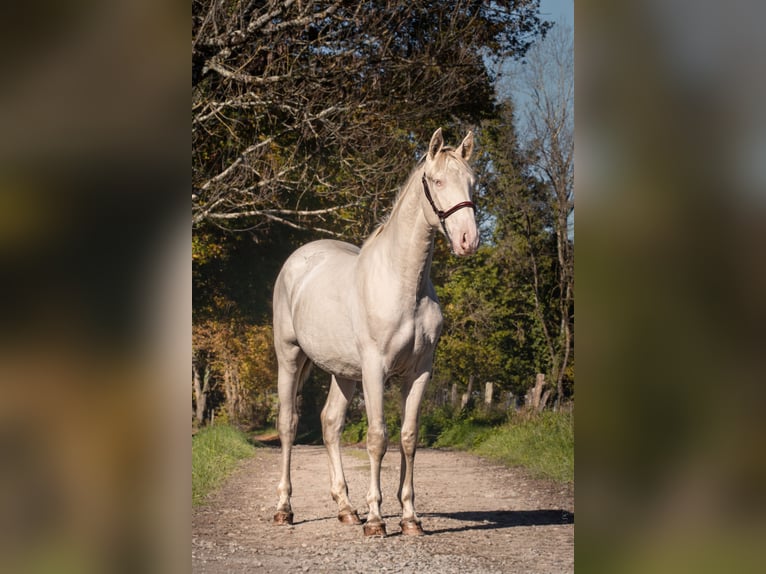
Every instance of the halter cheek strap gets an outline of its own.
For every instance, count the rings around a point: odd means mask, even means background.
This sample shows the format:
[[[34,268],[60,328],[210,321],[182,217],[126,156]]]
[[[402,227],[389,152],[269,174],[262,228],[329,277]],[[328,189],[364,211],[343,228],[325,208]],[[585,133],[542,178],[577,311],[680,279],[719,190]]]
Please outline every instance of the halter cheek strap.
[[[431,195],[426,176],[427,175],[423,174],[422,181],[425,195],[434,212],[437,216],[442,224],[450,215],[463,208],[472,208],[475,212],[476,206],[472,201],[466,201],[458,203],[446,211],[439,210],[436,206]]]

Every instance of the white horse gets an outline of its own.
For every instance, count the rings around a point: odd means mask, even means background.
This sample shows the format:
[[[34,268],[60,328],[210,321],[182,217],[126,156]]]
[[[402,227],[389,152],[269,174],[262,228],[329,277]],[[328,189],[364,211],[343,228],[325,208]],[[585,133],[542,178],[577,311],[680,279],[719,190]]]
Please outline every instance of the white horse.
[[[280,404],[278,426],[282,449],[282,473],[278,488],[279,501],[274,519],[275,524],[292,524],[290,463],[298,420],[296,396],[314,363],[331,374],[331,388],[321,415],[324,440],[329,456],[332,497],[339,506],[338,520],[351,525],[361,522],[349,499],[340,453],[340,438],[347,408],[358,381],[362,381],[368,423],[367,448],[372,471],[367,499],[369,511],[363,530],[366,536],[385,536],[386,530],[381,514],[380,468],[388,443],[383,407],[384,385],[389,376],[398,375],[402,381],[401,475],[398,496],[402,509],[401,532],[410,535],[424,534],[414,508],[413,467],[418,435],[419,406],[432,370],[433,356],[444,319],[430,278],[435,229],[445,233],[456,256],[475,254],[479,241],[471,192],[476,179],[467,162],[473,149],[473,136],[470,131],[457,149],[445,147],[440,128],[432,136],[426,156],[417,165],[396,200],[390,217],[365,242],[361,248],[336,240],[319,240],[300,247],[288,258],[276,280],[273,303],[275,348],[278,361],[278,388]]]

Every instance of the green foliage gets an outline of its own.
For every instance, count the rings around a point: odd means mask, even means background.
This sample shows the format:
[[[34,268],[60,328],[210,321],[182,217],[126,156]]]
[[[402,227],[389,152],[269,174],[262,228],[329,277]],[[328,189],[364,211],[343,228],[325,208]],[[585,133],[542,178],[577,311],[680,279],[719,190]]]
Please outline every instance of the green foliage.
[[[425,446],[444,447],[470,449],[481,441],[484,434],[492,428],[506,421],[507,415],[503,409],[487,408],[483,405],[470,409],[458,409],[448,405],[426,411],[420,418],[420,445]]]
[[[455,380],[465,379],[470,374],[482,380],[502,380],[507,378],[503,371],[504,354],[503,349],[507,334],[502,317],[506,312],[501,294],[505,286],[500,268],[491,264],[492,247],[484,246],[473,257],[461,262],[460,266],[452,270],[450,276],[437,290],[447,325],[438,347],[437,363],[440,376]]]
[[[437,290],[445,318],[445,325],[435,359],[435,377],[438,383],[459,381],[462,388],[466,389],[468,376],[472,376],[479,381],[495,381],[497,392],[508,391],[522,397],[534,381],[536,372],[547,372],[548,360],[543,335],[535,318],[535,306],[526,275],[520,272],[518,264],[510,265],[507,260],[514,258],[504,246],[486,245],[471,259],[461,260],[458,267],[452,269]]]
[[[512,466],[522,466],[530,470],[534,475],[552,479],[562,482],[572,482],[574,478],[574,441],[573,412],[563,410],[558,412],[546,411],[539,414],[517,414],[505,425],[486,435],[481,443],[474,450],[477,454],[491,458]]]
[[[520,311],[514,318],[517,335],[518,349],[515,371],[530,382],[536,372],[547,374],[555,382],[560,374],[568,376],[566,370],[573,357],[573,293],[572,262],[573,239],[568,236],[566,216],[562,210],[560,190],[550,182],[545,170],[540,170],[536,163],[541,151],[532,152],[522,149],[513,130],[514,112],[511,103],[503,103],[498,108],[496,118],[486,121],[483,127],[484,145],[492,165],[486,187],[486,200],[490,211],[496,215],[492,238],[496,248],[495,263],[505,270],[514,287],[509,305]]]
[[[398,384],[388,384],[384,397],[384,416],[390,444],[394,444],[400,442],[401,432],[401,404],[399,398],[400,394]],[[353,412],[349,412],[342,436],[342,441],[346,444],[357,444],[365,442],[368,425],[367,415],[362,411],[358,417]],[[359,404],[355,410],[364,409]]]
[[[419,424],[419,445],[428,447],[433,445],[444,431],[453,425],[460,416],[460,411],[448,405],[446,406],[429,409],[426,403],[424,410],[421,414]]]
[[[471,259],[447,259],[446,265],[435,270],[439,276],[435,282],[445,318],[445,324],[435,359],[435,383],[444,386],[457,382],[462,391],[467,388],[470,376],[479,382],[494,381],[496,391],[510,391],[522,397],[533,384],[537,373],[544,373],[554,382],[562,364],[566,343],[563,338],[561,286],[554,211],[550,199],[550,190],[539,178],[532,167],[532,158],[525,156],[518,143],[514,127],[513,105],[506,102],[496,108],[496,117],[485,119],[481,128],[482,151],[475,170],[480,174],[478,192],[484,238],[484,246]],[[565,390],[573,394],[572,344],[570,339]]]
[[[216,424],[199,431],[192,439],[192,504],[197,505],[203,502],[205,496],[218,486],[221,482],[236,466],[239,460],[253,455],[254,449],[243,433],[234,427],[222,424]]]
[[[461,419],[441,432],[433,446],[439,448],[455,448],[463,450],[470,450],[479,445],[488,436],[492,429],[491,425],[471,419]]]
[[[366,415],[364,415],[360,421],[346,424],[341,437],[342,443],[353,445],[362,443],[366,440],[366,436],[368,425]]]

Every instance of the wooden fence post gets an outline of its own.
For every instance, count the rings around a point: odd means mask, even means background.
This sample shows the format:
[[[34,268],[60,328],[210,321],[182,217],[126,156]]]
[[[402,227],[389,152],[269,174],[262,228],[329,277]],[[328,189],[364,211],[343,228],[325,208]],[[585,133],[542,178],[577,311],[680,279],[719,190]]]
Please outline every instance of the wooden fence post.
[[[491,405],[493,397],[493,383],[491,382],[487,382],[485,388],[485,396],[484,401],[487,406]]]

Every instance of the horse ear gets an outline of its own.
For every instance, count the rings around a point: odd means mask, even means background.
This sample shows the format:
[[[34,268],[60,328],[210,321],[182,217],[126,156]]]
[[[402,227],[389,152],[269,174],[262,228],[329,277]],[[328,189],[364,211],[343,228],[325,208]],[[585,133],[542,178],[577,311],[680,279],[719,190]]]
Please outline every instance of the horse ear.
[[[433,160],[442,148],[444,144],[441,127],[439,128],[433,134],[429,144],[428,152],[428,156],[429,160]]]
[[[464,139],[459,147],[459,151],[462,158],[466,161],[468,161],[472,153],[474,145],[474,140],[472,131],[469,131],[467,135]]]

